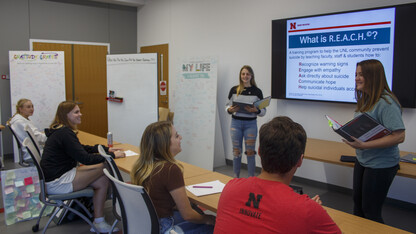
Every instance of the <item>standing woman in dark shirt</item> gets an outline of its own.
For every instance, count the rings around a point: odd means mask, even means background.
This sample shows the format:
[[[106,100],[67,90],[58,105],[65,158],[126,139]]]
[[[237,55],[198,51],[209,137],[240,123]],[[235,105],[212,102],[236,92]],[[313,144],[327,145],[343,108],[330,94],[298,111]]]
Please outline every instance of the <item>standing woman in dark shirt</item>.
[[[77,125],[81,123],[81,113],[79,107],[74,102],[68,101],[64,101],[59,104],[54,121],[46,131],[47,139],[40,164],[44,173],[48,193],[53,194],[64,194],[80,190],[89,186],[93,187],[94,191],[93,201],[94,207],[94,224],[101,233],[111,231],[111,225],[107,224],[103,216],[104,203],[106,198],[109,181],[103,173],[104,164],[103,163],[105,159],[101,156],[96,154],[98,151],[98,145],[92,146],[81,145],[76,135],[77,131]],[[104,147],[113,157],[117,158],[125,156],[124,152],[114,148],[109,149]],[[77,166],[78,162],[84,164],[81,168]],[[115,227],[114,231],[119,231]]]
[[[242,144],[243,138],[245,143],[245,153],[247,156],[248,176],[254,176],[255,168],[255,156],[256,154],[255,147],[257,135],[257,116],[264,116],[266,113],[266,108],[258,109],[253,105],[245,107],[245,110],[240,110],[239,106],[233,105],[233,101],[245,103],[253,103],[256,101],[263,99],[262,91],[258,88],[255,81],[253,69],[250,66],[246,65],[240,69],[239,80],[239,85],[232,87],[229,93],[228,98],[229,100],[226,106],[227,112],[232,115],[231,126],[231,134],[233,149],[233,157],[234,155],[233,163],[234,177],[239,178],[240,174],[242,150]]]

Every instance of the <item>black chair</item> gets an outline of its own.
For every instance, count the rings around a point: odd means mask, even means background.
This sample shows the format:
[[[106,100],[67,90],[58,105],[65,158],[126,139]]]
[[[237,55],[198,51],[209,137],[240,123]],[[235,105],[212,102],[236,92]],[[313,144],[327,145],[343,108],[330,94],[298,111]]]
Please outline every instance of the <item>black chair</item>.
[[[32,129],[29,125],[26,125],[24,128],[25,132],[26,132],[33,143],[37,151],[38,151],[39,155],[42,155],[42,152],[41,147],[39,143],[36,138],[35,134]]]
[[[120,181],[115,178],[109,173],[107,169],[103,169],[105,175],[109,178],[114,190],[120,198],[120,206],[122,217],[123,229],[123,233],[127,234],[148,233],[154,234],[158,234],[160,232],[159,221],[156,211],[150,198],[148,194],[145,189],[141,186],[129,184]]]
[[[52,206],[56,207],[53,213],[50,217],[48,221],[43,230],[43,234],[44,233],[53,219],[57,214],[60,211],[64,212],[68,210],[74,213],[86,221],[95,231],[98,234],[99,232],[90,220],[94,217],[88,210],[78,199],[84,197],[93,197],[95,191],[90,187],[86,188],[78,191],[65,194],[60,194],[56,195],[48,194],[46,188],[46,184],[44,174],[40,166],[40,162],[41,158],[32,141],[28,137],[23,141],[23,145],[28,151],[38,172],[40,188],[39,200],[44,204],[40,213],[36,224],[32,228],[33,233],[39,231],[39,223],[46,206]],[[83,214],[69,206],[73,203],[69,201],[73,201],[79,205],[85,212],[89,217],[87,217]]]
[[[17,144],[18,148],[19,165],[26,167],[31,166],[31,164],[32,162],[28,160],[24,160],[23,155],[22,145],[20,140],[19,138],[13,129],[13,127],[8,123],[6,124],[9,129],[13,135]]]

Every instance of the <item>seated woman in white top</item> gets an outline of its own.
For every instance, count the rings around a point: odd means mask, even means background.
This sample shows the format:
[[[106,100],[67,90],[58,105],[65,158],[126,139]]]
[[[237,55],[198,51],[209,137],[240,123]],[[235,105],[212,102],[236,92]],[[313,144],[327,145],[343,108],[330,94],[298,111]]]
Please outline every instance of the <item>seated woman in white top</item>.
[[[28,136],[24,129],[27,124],[30,127],[34,133],[37,141],[42,148],[45,143],[47,138],[43,132],[39,131],[33,123],[29,118],[29,116],[32,116],[34,112],[34,107],[31,100],[23,98],[18,101],[16,105],[16,113],[11,117],[7,123],[10,125],[20,141],[21,144],[24,139]],[[30,156],[25,148],[26,147],[22,147],[23,157],[24,160],[30,159]]]

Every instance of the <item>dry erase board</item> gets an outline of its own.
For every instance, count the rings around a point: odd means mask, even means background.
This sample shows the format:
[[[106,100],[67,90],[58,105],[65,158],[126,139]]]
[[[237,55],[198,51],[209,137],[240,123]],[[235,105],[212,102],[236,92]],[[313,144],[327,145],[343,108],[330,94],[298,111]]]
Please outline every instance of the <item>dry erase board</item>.
[[[12,116],[16,111],[15,107],[20,98],[26,98],[31,100],[34,106],[34,114],[30,118],[36,127],[42,131],[49,126],[54,118],[58,104],[65,100],[65,74],[64,51],[9,51],[10,80]],[[14,149],[16,162],[18,160],[17,147],[16,143]]]
[[[183,59],[178,65],[177,70],[176,81],[173,98],[174,111],[175,113],[174,122],[176,129],[182,136],[182,151],[176,158],[186,162],[209,170],[213,170],[215,142],[215,131],[217,103],[217,59],[212,57],[194,57],[196,58]]]
[[[110,90],[115,97],[123,98],[123,102],[108,101],[108,130],[113,133],[113,140],[119,142],[126,143],[138,146],[143,132],[147,125],[158,120],[158,89],[157,84],[158,80],[157,73],[157,53],[148,53],[146,54],[131,54],[107,55],[107,96],[110,96]]]

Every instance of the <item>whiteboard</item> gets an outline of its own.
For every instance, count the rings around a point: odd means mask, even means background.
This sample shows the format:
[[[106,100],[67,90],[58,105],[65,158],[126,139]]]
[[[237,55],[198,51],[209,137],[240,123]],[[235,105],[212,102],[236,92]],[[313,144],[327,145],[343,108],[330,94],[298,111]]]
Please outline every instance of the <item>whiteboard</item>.
[[[16,103],[22,98],[26,98],[31,100],[34,106],[34,114],[30,118],[33,123],[42,132],[44,128],[48,128],[54,118],[59,103],[65,100],[65,73],[64,52],[60,51],[9,51],[10,84],[12,115],[16,112]],[[14,143],[15,161],[18,161],[17,147]]]
[[[210,57],[196,57],[194,58],[184,59],[179,63],[177,68],[176,85],[173,96],[174,112],[174,123],[176,129],[182,137],[182,144],[181,142],[182,151],[176,158],[186,162],[209,170],[213,170],[215,146],[215,138],[217,102],[217,59]]]
[[[108,130],[113,133],[113,140],[119,142],[126,143],[139,146],[142,134],[148,125],[158,120],[158,92],[157,53],[147,53],[145,54],[129,54],[107,55],[107,97],[110,90],[114,91],[116,97],[122,97],[124,102],[116,102],[108,101]]]

